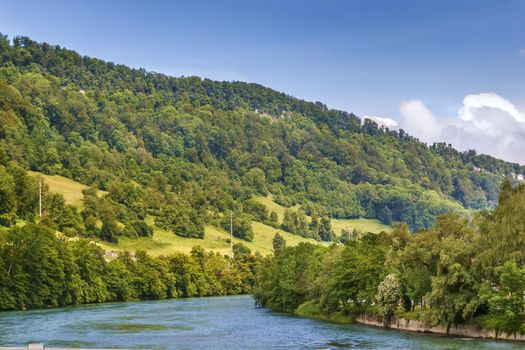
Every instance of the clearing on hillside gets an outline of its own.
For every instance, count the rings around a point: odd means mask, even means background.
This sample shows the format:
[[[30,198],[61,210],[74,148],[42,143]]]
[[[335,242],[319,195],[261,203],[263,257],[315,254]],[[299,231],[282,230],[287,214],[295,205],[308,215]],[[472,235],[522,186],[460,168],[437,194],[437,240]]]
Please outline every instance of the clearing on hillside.
[[[154,226],[154,233],[152,238],[138,238],[120,237],[118,245],[99,241],[98,244],[107,250],[116,251],[130,250],[128,251],[145,250],[153,256],[164,255],[176,252],[189,253],[193,247],[200,246],[207,250],[211,250],[224,254],[230,254],[229,233],[222,229],[208,225],[205,229],[205,239],[186,238],[178,236],[172,233]],[[253,220],[252,225],[254,233],[253,242],[247,242],[234,237],[234,243],[240,242],[255,252],[266,254],[273,252],[272,239],[277,232],[286,239],[287,245],[293,246],[301,242],[307,242],[326,245],[330,243],[322,243],[283,231]],[[66,203],[73,205],[80,209],[83,205],[82,201],[83,197],[82,190],[89,187],[71,179],[57,175],[47,175],[37,172],[30,172],[34,176],[42,176],[50,191],[56,193],[63,194]],[[337,235],[340,235],[342,229],[353,230],[354,228],[361,231],[379,232],[383,230],[388,231],[391,227],[383,225],[376,220],[361,219],[349,220],[332,219],[332,225]],[[267,206],[270,211],[275,211],[281,221],[286,208],[276,203],[269,197],[257,197],[256,200]],[[149,225],[154,225],[154,218],[149,216],[146,220]],[[99,196],[108,192],[99,190]],[[295,206],[290,208],[296,210],[300,207]]]
[[[354,229],[361,232],[366,232],[379,233],[383,231],[389,232],[392,230],[392,226],[385,225],[374,219],[365,219],[362,218],[358,219],[331,219],[333,229],[337,236],[341,235],[343,229],[352,232]],[[280,205],[273,201],[272,194],[265,197],[261,196],[254,199],[257,201],[265,205],[271,213],[272,210],[279,216],[279,222],[281,222],[286,209],[296,210],[300,209],[298,205],[288,208]],[[306,219],[310,220],[309,215]]]
[[[192,248],[196,246],[200,246],[206,250],[218,252],[221,254],[230,254],[230,234],[224,230],[213,226],[209,225],[205,227],[205,235],[203,239],[191,238],[186,238],[178,236],[173,233],[155,226],[153,237],[149,238],[137,238],[119,237],[119,243],[115,244],[104,242],[97,243],[107,250],[118,251],[126,250],[130,251],[145,250],[154,256],[165,255],[178,252],[186,253],[190,253]],[[301,242],[308,242],[316,244],[321,244],[313,239],[308,239],[253,221],[254,238],[252,242],[248,242],[234,237],[234,243],[241,243],[248,247],[253,253],[258,252],[265,255],[272,252],[273,248],[272,241],[276,231],[285,238],[287,245],[294,246]],[[151,216],[145,220],[150,225],[154,225],[154,218]]]
[[[58,175],[48,175],[37,172],[30,171],[29,173],[34,176],[39,176],[43,177],[44,181],[49,187],[49,191],[53,193],[57,193],[62,194],[64,198],[66,203],[81,208],[83,204],[82,201],[83,197],[82,190],[83,190],[89,187],[85,185],[68,178]],[[102,195],[106,193],[105,191],[99,191],[99,195]]]

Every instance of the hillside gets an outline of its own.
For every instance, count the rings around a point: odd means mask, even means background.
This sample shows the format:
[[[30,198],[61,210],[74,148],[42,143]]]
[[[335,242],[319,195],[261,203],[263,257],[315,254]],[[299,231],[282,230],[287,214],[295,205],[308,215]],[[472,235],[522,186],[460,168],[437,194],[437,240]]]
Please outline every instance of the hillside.
[[[152,256],[168,255],[176,252],[189,254],[195,246],[200,246],[205,249],[227,255],[230,251],[230,233],[223,229],[209,225],[205,227],[205,234],[203,239],[181,237],[155,226],[154,216],[149,216],[144,221],[154,229],[151,237],[121,237],[118,243],[111,243],[100,241],[96,242],[106,250],[115,252],[145,250]],[[252,221],[254,236],[253,242],[247,242],[234,237],[234,243],[242,243],[252,251],[267,254],[272,251],[272,240],[276,232],[286,240],[288,246],[294,246],[301,242],[317,243],[315,240],[293,235],[285,231],[271,227],[256,221]],[[82,192],[88,187],[70,179],[56,175],[52,176],[33,172],[29,173],[35,177],[42,177],[44,185],[49,192],[62,195],[66,204],[82,209],[84,196]],[[388,230],[387,226],[382,225],[374,226],[374,222],[369,223],[365,220],[364,224],[359,220],[344,220],[342,225],[349,230],[356,229],[366,231],[379,232],[377,228]],[[272,209],[280,208],[279,213],[284,212],[285,208],[267,199],[266,204]],[[103,196],[108,193],[100,190],[98,196]],[[334,223],[334,230],[339,232]],[[361,226],[368,224],[371,226]]]
[[[268,250],[269,237],[280,227],[296,235],[290,241],[303,239],[332,240],[345,229],[378,231],[394,222],[406,222],[413,231],[431,227],[437,215],[450,211],[490,208],[497,203],[498,188],[503,178],[525,173],[525,168],[473,152],[458,152],[449,145],[439,144],[428,146],[400,130],[388,130],[369,120],[364,121],[350,113],[329,109],[322,104],[303,101],[256,84],[212,81],[195,77],[177,78],[86,57],[69,50],[19,37],[11,41],[4,37],[0,39],[0,173],[2,180],[0,224],[8,226],[20,220],[36,220],[35,183],[22,173],[27,169],[49,175],[49,180],[67,178],[85,185],[82,203],[64,188],[61,193],[66,201],[47,192],[44,205],[46,220],[51,227],[67,234],[92,237],[127,246],[156,245],[160,251],[173,243],[165,242],[168,233],[202,242],[204,237],[221,237],[229,224],[228,213],[234,211],[234,234],[250,246]],[[283,207],[292,208],[285,223],[279,211]],[[271,196],[273,204],[260,205],[261,199]],[[226,242],[221,242],[216,250],[223,251]]]
[[[213,226],[206,226],[204,239],[179,237],[172,233],[155,226],[154,217],[150,216],[144,220],[153,227],[152,237],[133,238],[127,237],[122,237],[119,242],[114,244],[99,242],[102,247],[111,251],[126,251],[147,250],[152,256],[165,255],[176,252],[189,253],[193,247],[200,246],[207,250],[228,254],[230,250],[230,245],[228,240],[230,236],[229,232]],[[282,230],[274,228],[256,221],[252,221],[254,236],[253,243],[234,238],[234,243],[242,243],[254,252],[265,254],[272,252],[272,240],[275,233],[279,233],[286,241],[288,246],[293,246],[301,242],[315,243],[315,240],[301,237]],[[83,204],[83,191],[88,187],[70,179],[56,175],[52,176],[34,172],[30,174],[36,177],[41,176],[50,193],[62,194],[66,203],[81,209]],[[377,233],[391,230],[390,226],[382,224],[376,220],[366,219],[332,219],[332,226],[336,235],[340,236],[343,230],[351,232],[355,230],[362,232],[370,232]],[[274,202],[270,196],[264,197],[256,197],[255,200],[265,205],[269,210],[277,213],[280,223],[287,208]],[[99,196],[105,196],[108,192],[100,191]],[[299,205],[289,209],[299,210]]]
[[[351,232],[355,230],[357,231],[364,232],[379,233],[383,231],[388,232],[391,230],[391,226],[380,223],[378,220],[370,219],[332,219],[331,221],[332,227],[336,235],[339,236],[345,231]],[[276,213],[278,217],[279,223],[281,223],[286,209],[299,210],[300,206],[299,205],[289,208],[287,208],[276,203],[273,199],[271,195],[264,197],[256,197],[255,200],[266,206],[268,210]],[[307,215],[307,220],[311,223],[311,217]]]

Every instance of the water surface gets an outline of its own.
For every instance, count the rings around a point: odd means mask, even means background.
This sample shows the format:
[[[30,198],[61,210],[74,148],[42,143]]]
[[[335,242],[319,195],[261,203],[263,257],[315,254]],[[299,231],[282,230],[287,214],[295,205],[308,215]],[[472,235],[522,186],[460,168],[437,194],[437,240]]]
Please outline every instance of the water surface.
[[[0,345],[24,345],[29,342],[43,343],[49,346],[160,349],[444,349],[513,349],[524,348],[521,343],[487,341],[394,331],[357,325],[344,325],[290,316],[255,307],[251,296],[221,297],[121,303],[111,303],[28,311],[0,312]]]

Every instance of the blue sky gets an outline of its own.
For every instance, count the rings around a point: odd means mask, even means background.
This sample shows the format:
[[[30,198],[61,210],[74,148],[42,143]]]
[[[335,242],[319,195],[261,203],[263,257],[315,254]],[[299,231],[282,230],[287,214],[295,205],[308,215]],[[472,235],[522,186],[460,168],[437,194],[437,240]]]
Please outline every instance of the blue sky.
[[[402,126],[416,116],[407,117],[402,104],[409,102],[420,102],[440,124],[449,117],[454,121],[460,117],[466,96],[492,93],[511,103],[522,115],[525,107],[525,0],[472,0],[398,1],[386,0],[338,1],[334,0],[304,1],[271,0],[159,1],[55,1],[0,0],[0,32],[10,36],[27,35],[34,39],[64,46],[90,56],[173,75],[196,75],[219,80],[239,80],[256,82],[303,99],[322,102],[331,107],[353,112],[360,116],[366,115],[392,118]]]

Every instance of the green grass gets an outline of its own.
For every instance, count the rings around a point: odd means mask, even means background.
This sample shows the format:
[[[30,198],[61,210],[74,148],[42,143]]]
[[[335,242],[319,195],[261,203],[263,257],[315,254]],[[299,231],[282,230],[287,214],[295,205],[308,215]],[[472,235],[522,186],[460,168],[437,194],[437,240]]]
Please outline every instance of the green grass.
[[[362,232],[367,232],[378,233],[383,231],[390,232],[392,228],[379,222],[378,220],[368,219],[364,219],[332,219],[332,226],[337,236],[339,236],[343,230],[347,230],[351,232],[355,229]],[[295,210],[300,209],[298,205],[288,208],[280,205],[274,202],[271,195],[264,197],[256,197],[255,200],[265,205],[271,213],[272,210],[279,216],[279,222],[281,222],[286,209],[290,209]],[[310,216],[306,219],[310,220]]]
[[[329,314],[322,311],[319,304],[313,301],[308,301],[300,305],[296,310],[294,314],[304,317],[319,319],[339,323],[354,323],[354,317],[351,315],[346,315],[342,312],[337,312]]]
[[[265,205],[268,208],[269,212],[275,211],[274,212],[278,215],[279,221],[280,223],[284,217],[284,213],[286,209],[291,209],[295,210],[300,209],[298,205],[291,207],[288,208],[280,205],[273,201],[273,197],[271,194],[265,197],[261,196],[253,198],[258,202]]]
[[[403,309],[399,308],[399,309],[395,311],[395,316],[409,320],[412,320],[425,321],[430,319],[430,310],[424,310],[404,311]]]
[[[205,239],[188,238],[180,237],[171,232],[155,227],[154,228],[154,233],[152,238],[135,238],[121,237],[118,244],[113,244],[105,242],[97,243],[106,250],[117,251],[129,250],[127,251],[146,250],[153,256],[166,255],[177,252],[189,253],[193,247],[200,246],[207,250],[218,252],[222,254],[230,254],[230,244],[227,240],[230,238],[230,234],[224,230],[211,226],[205,226]],[[272,252],[272,239],[277,231],[286,239],[287,245],[292,246],[296,245],[301,242],[320,243],[312,239],[308,239],[279,230],[257,222],[253,222],[254,238],[253,242],[247,242],[234,237],[234,243],[240,242],[252,250],[252,252],[259,252],[265,255]],[[154,225],[154,218],[151,216],[146,219],[147,224]]]
[[[358,231],[363,232],[379,233],[383,231],[389,232],[392,230],[392,226],[385,225],[377,220],[373,219],[364,219],[332,219],[332,227],[338,236],[340,235],[343,229],[347,230],[351,232],[355,229]]]
[[[207,250],[215,251],[224,254],[230,254],[229,233],[219,228],[212,226],[206,226],[204,239],[184,238],[154,226],[154,234],[152,238],[137,238],[121,237],[118,244],[112,244],[104,242],[97,243],[107,250],[116,251],[129,250],[127,251],[145,250],[154,256],[167,255],[176,252],[189,253],[194,246],[200,246]],[[254,232],[253,242],[248,242],[234,238],[234,242],[241,242],[254,252],[259,252],[264,255],[272,252],[272,239],[277,232],[285,238],[288,246],[294,246],[301,242],[307,242],[328,245],[328,243],[320,243],[312,239],[308,239],[253,221],[252,225]],[[62,194],[66,202],[81,209],[83,196],[82,192],[87,186],[65,177],[56,175],[47,175],[36,172],[30,172],[34,176],[42,176],[49,187],[50,192]],[[374,220],[361,219],[351,220],[333,219],[332,224],[335,231],[339,236],[342,229],[352,230],[355,228],[361,231],[379,232],[390,228]],[[274,202],[271,196],[255,198],[256,200],[266,205],[270,211],[275,211],[281,221],[286,208]],[[154,225],[154,218],[150,217],[146,219],[149,225]],[[105,191],[99,191],[99,195],[104,195]],[[291,208],[297,211],[298,205]]]
[[[45,184],[49,185],[49,191],[53,193],[57,193],[62,194],[67,204],[70,204],[77,207],[77,208],[81,208],[83,204],[82,200],[83,198],[82,190],[83,190],[89,187],[87,186],[75,181],[65,177],[57,175],[47,175],[37,172],[28,172],[34,176],[42,176],[44,180]],[[105,191],[99,191],[99,195],[105,194]]]

